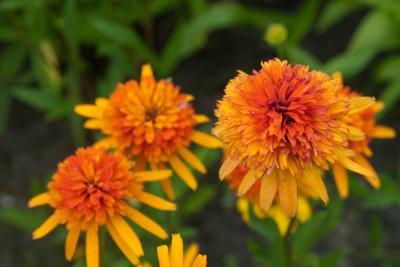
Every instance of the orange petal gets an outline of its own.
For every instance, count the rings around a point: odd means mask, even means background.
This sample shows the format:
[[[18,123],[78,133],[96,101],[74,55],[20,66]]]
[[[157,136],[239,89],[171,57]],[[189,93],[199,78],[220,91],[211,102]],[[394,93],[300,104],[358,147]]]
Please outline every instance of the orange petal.
[[[387,139],[393,138],[396,137],[396,133],[394,129],[386,126],[380,125],[375,125],[375,126],[372,132],[372,137],[376,138]]]
[[[61,221],[60,216],[56,214],[54,214],[47,218],[46,221],[33,232],[33,239],[39,239],[43,237],[52,231]]]
[[[174,155],[170,157],[169,162],[170,163],[172,168],[177,174],[192,190],[196,190],[198,186],[197,182],[195,178],[188,168],[185,165],[176,155]]]
[[[42,193],[30,199],[28,203],[28,207],[30,207],[30,208],[39,206],[49,204],[50,200],[50,197],[48,193],[46,192],[47,193]]]
[[[192,135],[191,140],[201,146],[209,148],[221,148],[223,145],[223,143],[216,137],[209,134],[204,133],[196,130],[194,130]]]
[[[381,184],[380,180],[374,168],[373,167],[365,157],[359,154],[355,154],[357,155],[354,157],[355,162],[356,162],[365,168],[369,169],[374,175],[372,176],[364,176],[368,183],[376,189],[380,188]]]
[[[334,180],[340,196],[342,198],[347,198],[348,196],[349,189],[348,178],[347,170],[339,163],[335,162],[337,163],[332,164],[332,165]]]
[[[296,179],[293,175],[288,172],[282,172],[280,173],[279,174],[279,198],[280,204],[282,208],[288,216],[293,217],[296,215],[297,209],[297,186]]]
[[[240,184],[238,191],[238,196],[243,196],[251,187],[256,182],[257,178],[255,175],[255,171],[252,169],[250,169],[244,177]]]
[[[65,256],[68,261],[71,261],[74,255],[79,238],[80,234],[80,228],[79,224],[74,224],[71,229],[69,229],[66,239],[65,244]]]
[[[225,178],[234,171],[234,170],[241,162],[240,160],[232,159],[231,157],[227,157],[225,161],[223,163],[219,171],[219,176],[222,181]]]
[[[178,149],[178,152],[181,157],[195,169],[200,172],[200,173],[205,174],[207,171],[204,165],[201,161],[196,155],[186,148],[180,148],[182,149]]]
[[[265,175],[263,176],[261,181],[260,196],[260,206],[264,211],[268,211],[275,197],[278,187],[278,173],[277,171],[273,171],[270,175]]]
[[[98,229],[98,225],[96,224],[91,224],[88,229],[86,235],[86,263],[87,267],[99,267],[99,248]]]

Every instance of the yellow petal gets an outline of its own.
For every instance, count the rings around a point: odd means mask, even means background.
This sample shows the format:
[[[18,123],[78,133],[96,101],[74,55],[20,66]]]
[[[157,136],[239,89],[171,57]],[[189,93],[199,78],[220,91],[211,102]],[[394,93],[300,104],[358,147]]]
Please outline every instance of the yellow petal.
[[[355,162],[356,162],[365,168],[370,170],[374,175],[372,176],[364,176],[368,183],[370,184],[376,189],[380,188],[381,184],[380,180],[375,170],[369,162],[365,157],[359,154],[355,154],[357,155],[354,158]]]
[[[387,139],[393,138],[396,137],[396,133],[394,129],[386,126],[380,125],[376,125],[373,130],[372,133],[372,137],[376,138]]]
[[[362,166],[361,166],[349,158],[347,157],[340,157],[338,160],[343,167],[357,173],[361,174],[365,176],[375,176],[375,174],[373,172],[366,168]]]
[[[143,249],[141,243],[139,239],[135,233],[126,221],[119,216],[117,215],[110,217],[110,222],[119,235],[133,252],[139,257],[144,255]]]
[[[312,210],[311,206],[309,202],[306,198],[302,197],[299,197],[298,200],[298,211],[296,217],[301,223],[303,223],[307,221],[311,216],[312,214]]]
[[[210,121],[210,119],[206,116],[201,114],[197,114],[193,116],[193,118],[197,124],[205,123]]]
[[[216,137],[209,134],[204,133],[196,130],[194,130],[192,135],[191,140],[201,146],[209,148],[221,148],[223,145],[223,143]]]
[[[172,171],[170,170],[161,170],[157,171],[145,171],[135,172],[135,176],[136,176],[138,181],[157,181],[165,179],[171,177],[172,173]]]
[[[192,173],[190,171],[179,158],[175,155],[174,155],[170,157],[169,162],[171,166],[173,169],[177,174],[192,190],[196,190],[198,185],[196,180]]]
[[[146,64],[142,66],[141,73],[141,78],[142,80],[145,79],[149,78],[154,79],[154,76],[152,68],[150,64]]]
[[[178,149],[178,152],[181,157],[195,169],[201,173],[204,174],[206,174],[206,169],[204,165],[196,155],[186,148],[180,148],[182,149]]]
[[[179,234],[174,234],[172,235],[171,250],[171,266],[178,267],[183,267],[183,241]]]
[[[171,267],[171,264],[169,256],[168,246],[164,245],[157,247],[157,251],[159,264],[160,267]]]
[[[110,137],[106,137],[98,141],[93,145],[98,148],[103,148],[107,149],[116,148],[118,146],[116,140],[114,138]]]
[[[99,250],[98,229],[98,225],[96,224],[92,224],[88,227],[86,235],[86,263],[87,267],[99,267]]]
[[[104,123],[103,120],[95,119],[91,119],[87,120],[84,124],[84,128],[89,129],[102,129],[104,127]]]
[[[376,113],[377,113],[383,110],[384,108],[384,103],[381,101],[376,101],[374,105],[372,107],[375,112]]]
[[[128,207],[126,211],[127,212],[127,216],[135,223],[144,229],[162,239],[167,239],[168,235],[162,227],[154,221],[137,210],[133,208],[129,207]]]
[[[168,199],[171,200],[175,200],[175,195],[171,179],[164,179],[166,180],[161,180],[160,182],[162,189],[167,196]]]
[[[198,255],[195,260],[192,266],[193,267],[206,267],[207,263],[207,259],[206,255]]]
[[[351,98],[350,99],[350,103],[348,115],[352,115],[353,114],[361,111],[372,106],[375,102],[375,99],[370,97],[353,97]]]
[[[243,196],[251,187],[256,182],[257,178],[255,175],[255,171],[252,169],[250,169],[244,177],[241,183],[240,184],[238,191],[238,196]]]
[[[347,198],[349,190],[348,179],[347,171],[343,166],[336,162],[337,163],[332,164],[332,165],[334,180],[340,196],[342,198]]]
[[[304,171],[303,177],[300,178],[302,179],[306,179],[310,186],[312,188],[317,192],[320,199],[326,204],[329,202],[329,197],[324,183],[322,179],[322,172],[316,167],[312,167]]]
[[[74,255],[79,238],[80,234],[80,228],[79,224],[74,224],[71,229],[69,229],[66,239],[65,244],[65,256],[68,261],[71,261]]]
[[[231,157],[227,157],[225,161],[223,163],[219,171],[219,176],[222,181],[225,178],[234,171],[234,170],[241,162],[240,160],[232,159]]]
[[[263,176],[261,181],[260,196],[260,206],[264,211],[268,211],[275,197],[278,187],[278,175],[277,171],[273,171],[270,175],[265,175]]]
[[[115,228],[111,223],[107,223],[107,228],[112,238],[121,251],[128,259],[131,263],[135,265],[139,264],[139,259],[135,256],[135,252],[133,251],[119,234],[117,230]]]
[[[30,208],[39,206],[49,204],[50,200],[50,197],[48,193],[46,192],[47,193],[42,193],[30,199],[28,203],[28,207],[30,207]]]
[[[183,266],[184,267],[191,267],[199,251],[199,248],[197,244],[193,243],[187,248],[184,255]]]
[[[46,221],[33,232],[33,239],[38,239],[43,237],[53,230],[61,221],[59,216],[55,214],[54,214],[47,218]]]
[[[297,188],[296,177],[295,177],[287,171],[279,173],[279,198],[280,204],[282,208],[288,216],[293,217],[294,217],[297,211]]]
[[[93,118],[102,118],[102,110],[98,107],[94,105],[90,104],[79,104],[81,105],[76,105],[74,109],[75,113],[76,113],[84,117]]]
[[[175,204],[171,202],[151,194],[146,192],[143,192],[136,196],[136,198],[137,200],[143,203],[160,210],[166,210],[171,211],[176,210],[176,206]]]
[[[365,135],[363,131],[355,127],[349,126],[347,126],[348,130],[349,130],[349,134],[348,136],[350,140],[352,140],[356,141],[363,140],[365,139]]]
[[[281,236],[285,236],[287,233],[289,228],[290,222],[290,218],[283,210],[280,206],[274,206],[268,211],[267,215],[269,216],[273,219],[277,226],[280,234]]]

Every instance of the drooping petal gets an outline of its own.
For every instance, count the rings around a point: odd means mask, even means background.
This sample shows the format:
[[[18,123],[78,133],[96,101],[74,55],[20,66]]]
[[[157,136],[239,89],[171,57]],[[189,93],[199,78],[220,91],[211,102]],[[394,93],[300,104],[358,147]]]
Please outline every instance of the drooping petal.
[[[329,197],[324,183],[322,179],[322,172],[316,167],[312,167],[305,171],[304,172],[303,177],[299,179],[306,179],[310,186],[312,188],[317,192],[320,199],[326,204],[329,202]]]
[[[204,133],[196,130],[194,130],[192,135],[191,140],[201,146],[209,148],[220,148],[224,145],[223,144],[218,138],[213,136],[209,134]]]
[[[260,207],[265,211],[269,210],[270,207],[275,197],[278,187],[278,173],[277,171],[273,171],[270,175],[265,175],[261,178],[260,199]]]
[[[138,195],[134,197],[139,201],[157,209],[161,210],[170,211],[176,210],[176,205],[173,203],[164,199],[149,193],[145,192],[142,192]]]
[[[174,155],[170,157],[169,162],[170,163],[172,168],[177,174],[192,190],[196,190],[198,185],[196,180],[192,173],[190,171],[180,159],[175,155]]]
[[[29,200],[28,205],[30,208],[44,205],[49,204],[50,200],[50,197],[48,193],[42,193],[38,195],[37,195]]]
[[[131,263],[135,265],[139,264],[139,260],[136,255],[134,251],[135,250],[132,250],[120,235],[113,225],[111,223],[107,223],[107,228],[112,238],[117,245],[121,251],[128,259]]]
[[[141,243],[139,239],[135,233],[129,225],[124,219],[117,215],[115,216],[110,217],[110,222],[119,235],[129,247],[135,254],[138,257],[142,256],[144,252]]]
[[[219,176],[221,180],[222,180],[232,173],[233,171],[241,162],[240,160],[232,159],[229,155],[223,163],[219,171]]]
[[[252,169],[247,172],[247,173],[240,184],[238,191],[238,196],[243,196],[250,188],[256,182],[257,178],[253,169]]]
[[[161,180],[160,182],[162,189],[167,196],[168,199],[171,200],[175,200],[175,195],[174,190],[171,179],[163,179],[165,180]]]
[[[349,189],[348,180],[348,176],[347,171],[342,165],[338,163],[337,163],[332,164],[332,165],[334,180],[340,196],[341,198],[345,198],[348,197]]]
[[[286,171],[287,172],[280,172],[279,175],[279,192],[278,190],[279,196],[279,200],[282,207],[286,214],[291,217],[294,217],[297,211],[297,186],[296,179],[293,175]]]
[[[347,157],[340,157],[338,160],[343,167],[357,173],[361,174],[365,176],[370,176],[372,177],[376,175],[370,170],[358,164],[349,158]]]
[[[364,176],[368,183],[374,187],[376,189],[380,188],[381,184],[380,180],[374,168],[373,167],[365,157],[359,154],[355,154],[357,155],[354,157],[355,162],[367,169],[368,169],[375,175],[371,176]]]
[[[79,224],[74,224],[68,232],[65,243],[65,256],[68,261],[71,261],[74,255],[79,238],[80,234],[80,228]]]
[[[207,171],[204,165],[201,161],[196,155],[186,148],[182,148],[178,150],[179,155],[188,163],[195,169],[200,172],[200,173],[205,174]]]
[[[53,230],[59,223],[60,225],[61,220],[60,216],[56,214],[54,214],[47,218],[46,221],[35,230],[32,235],[33,235],[33,239],[39,239],[43,237]]]
[[[99,267],[99,248],[98,229],[98,225],[96,224],[92,224],[88,227],[86,235],[86,263],[87,267]]]
[[[162,227],[154,221],[137,210],[131,207],[128,207],[126,211],[128,216],[133,222],[137,224],[144,229],[162,239],[167,239],[168,235]]]

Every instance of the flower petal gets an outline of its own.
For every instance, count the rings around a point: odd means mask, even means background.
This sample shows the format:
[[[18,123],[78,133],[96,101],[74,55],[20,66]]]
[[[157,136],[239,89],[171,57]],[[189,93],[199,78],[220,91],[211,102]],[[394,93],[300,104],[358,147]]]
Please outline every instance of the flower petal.
[[[33,239],[39,239],[43,237],[49,233],[59,224],[60,224],[61,220],[60,216],[56,214],[54,214],[47,218],[45,222],[36,229],[33,233]]]
[[[164,199],[149,193],[145,192],[142,192],[138,195],[134,197],[139,201],[157,209],[161,210],[165,210],[170,211],[176,210],[176,205],[173,203]]]
[[[107,228],[112,238],[117,245],[121,251],[128,259],[132,264],[136,265],[140,262],[135,253],[128,245],[120,235],[113,225],[111,223],[107,223]]]
[[[268,211],[275,197],[278,187],[278,173],[277,171],[273,171],[270,175],[265,175],[261,178],[260,199],[260,206],[264,211]]]
[[[193,116],[193,118],[197,124],[205,123],[210,121],[210,119],[205,115],[199,114],[197,114]]]
[[[159,170],[157,171],[144,171],[136,172],[134,173],[137,178],[138,181],[157,181],[169,178],[172,174],[172,171],[170,170]]]
[[[241,162],[240,160],[232,159],[232,158],[228,156],[225,160],[220,168],[219,173],[220,180],[222,180],[225,178],[234,171],[234,170]]]
[[[351,115],[361,111],[372,106],[375,102],[375,99],[371,97],[354,97],[350,98],[350,103],[348,115]]]
[[[372,137],[377,138],[385,139],[388,138],[388,139],[396,137],[396,133],[394,129],[386,126],[380,125],[375,125],[375,126],[372,132]]]
[[[179,158],[175,155],[174,155],[170,157],[169,162],[170,163],[172,168],[177,174],[192,190],[196,190],[198,186],[196,179],[190,171]]]
[[[347,198],[348,196],[349,189],[348,178],[347,170],[339,163],[335,162],[337,163],[332,164],[332,165],[334,180],[340,196],[342,198]]]
[[[157,246],[157,250],[159,265],[161,267],[171,267],[171,264],[169,254],[169,250],[167,245]]]
[[[322,172],[316,167],[312,167],[305,171],[304,172],[303,177],[300,179],[306,179],[308,182],[311,188],[313,188],[317,193],[320,199],[326,204],[329,202],[329,197],[324,183],[322,177]]]
[[[128,216],[133,222],[137,224],[144,229],[162,239],[167,239],[168,235],[162,227],[154,221],[137,210],[131,207],[128,207],[126,211]]]
[[[209,148],[221,148],[223,145],[223,143],[216,137],[209,134],[204,133],[196,130],[194,130],[192,135],[191,140],[201,146]]]
[[[74,224],[71,229],[69,229],[66,239],[65,244],[65,256],[68,261],[71,261],[74,255],[79,238],[80,234],[80,228],[79,224]]]
[[[280,204],[282,208],[288,216],[293,217],[296,215],[297,209],[297,188],[296,177],[291,174],[289,173],[291,172],[285,171],[287,172],[283,172],[279,173],[279,192],[278,190]]]
[[[183,241],[179,234],[174,234],[172,235],[171,250],[171,266],[178,267],[183,267]]]
[[[184,267],[191,267],[195,259],[198,254],[199,250],[199,246],[198,245],[194,243],[195,244],[191,244],[186,250],[184,255],[183,266]]]
[[[44,205],[49,204],[50,200],[50,197],[48,193],[46,192],[47,193],[42,193],[30,199],[28,203],[28,207],[30,207],[30,208]]]
[[[359,154],[355,154],[357,155],[354,157],[355,162],[356,162],[365,168],[370,170],[374,175],[372,176],[364,176],[368,183],[376,189],[379,189],[381,185],[381,183],[379,178],[375,170],[365,157]]]
[[[206,267],[207,263],[207,259],[206,255],[201,255],[201,254],[197,256],[192,266],[193,267]]]
[[[181,157],[195,169],[201,173],[205,175],[207,171],[204,165],[201,161],[196,155],[186,148],[180,148],[182,149],[178,149],[178,152]]]
[[[96,224],[92,224],[88,227],[86,235],[86,263],[87,267],[99,267],[99,248],[98,229],[98,225]]]
[[[114,228],[120,236],[129,247],[135,254],[135,255],[139,257],[144,255],[143,249],[141,243],[139,239],[135,233],[129,225],[124,219],[117,215],[110,217],[110,222]]]
[[[242,196],[251,188],[258,178],[255,175],[255,171],[252,169],[250,169],[244,177],[240,184],[238,191],[238,196]]]

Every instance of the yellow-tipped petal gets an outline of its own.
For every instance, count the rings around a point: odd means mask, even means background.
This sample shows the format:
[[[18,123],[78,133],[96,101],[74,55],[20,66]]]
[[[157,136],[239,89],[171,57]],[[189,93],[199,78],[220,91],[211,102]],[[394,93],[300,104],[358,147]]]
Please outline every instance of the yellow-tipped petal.
[[[65,256],[68,261],[71,261],[74,255],[79,238],[80,234],[80,227],[78,224],[74,224],[71,229],[69,229],[66,239],[65,244]]]
[[[164,179],[166,180],[161,180],[160,182],[162,189],[167,196],[168,199],[171,200],[175,200],[175,195],[171,179]]]
[[[372,133],[372,137],[382,139],[388,139],[396,137],[396,133],[394,129],[386,126],[380,125],[376,125],[373,130]]]
[[[361,111],[372,106],[375,102],[375,99],[370,97],[353,97],[351,98],[350,99],[350,103],[348,115],[352,115],[353,114]]]
[[[175,204],[171,202],[156,196],[152,194],[145,192],[143,192],[136,196],[136,198],[137,200],[150,206],[160,210],[172,211],[176,210],[176,206]]]
[[[172,171],[170,170],[159,170],[157,171],[145,171],[135,172],[135,176],[136,176],[138,181],[157,181],[169,178],[172,174]]]
[[[143,256],[144,253],[143,250],[141,243],[139,239],[135,233],[126,221],[119,216],[117,215],[110,217],[110,222],[119,235],[129,247],[135,254],[138,257]]]
[[[356,162],[365,168],[370,170],[374,175],[372,176],[364,176],[368,183],[376,189],[379,189],[381,185],[380,179],[379,178],[374,168],[373,167],[365,157],[359,154],[355,154],[357,155],[354,158],[355,162]]]
[[[315,167],[311,167],[311,168],[305,171],[303,176],[302,179],[306,179],[310,186],[312,188],[317,192],[320,199],[326,204],[329,202],[329,197],[324,183],[322,179],[322,172],[318,169]]]
[[[118,232],[111,223],[107,223],[107,228],[112,238],[121,251],[128,259],[131,263],[135,265],[139,264],[139,260],[135,255],[135,253],[128,245],[119,234]]]
[[[241,161],[240,160],[232,159],[231,157],[227,157],[225,161],[223,163],[219,171],[219,176],[222,181],[225,178],[234,171],[235,168],[239,165]]]
[[[60,222],[61,221],[59,216],[55,214],[54,214],[47,218],[46,221],[33,232],[33,239],[39,239],[43,237],[52,231]]]
[[[142,80],[145,79],[149,78],[154,79],[154,76],[152,68],[150,64],[146,64],[142,66],[141,73],[141,78]]]
[[[197,256],[192,266],[193,267],[206,267],[207,263],[207,259],[206,255],[201,255],[201,254]]]
[[[265,175],[263,176],[261,181],[260,196],[260,206],[262,210],[267,211],[268,211],[275,197],[278,187],[278,174],[276,171],[272,171],[271,175]]]
[[[208,134],[195,130],[194,130],[192,135],[191,140],[201,146],[209,148],[219,148],[223,147],[223,143],[216,137],[212,136],[213,135]]]
[[[283,172],[285,173],[279,173],[279,198],[280,204],[282,208],[288,216],[293,217],[296,215],[297,209],[297,186],[296,179],[293,175],[288,172]]]
[[[88,229],[86,235],[86,263],[87,267],[99,267],[99,248],[98,229],[98,225],[96,224],[91,224]]]
[[[84,124],[84,128],[89,129],[102,129],[104,127],[104,123],[103,120],[95,119],[89,119],[91,120],[87,120]]]
[[[183,266],[184,267],[191,267],[199,251],[199,248],[197,244],[191,244],[186,250],[184,255]]]
[[[169,255],[169,251],[168,246],[164,245],[157,247],[157,251],[159,264],[160,267],[171,267],[171,263]]]
[[[205,174],[207,171],[204,165],[201,161],[196,155],[186,148],[182,148],[178,150],[179,155],[188,163],[195,169],[200,172],[200,173]]]
[[[47,193],[42,193],[30,199],[28,203],[28,207],[30,207],[30,208],[44,205],[49,204],[50,200],[50,197],[48,193],[46,192]]]
[[[356,141],[363,140],[365,139],[365,135],[363,131],[355,127],[349,126],[347,126],[348,130],[349,130],[349,134],[348,136],[350,140],[352,140]]]
[[[133,208],[129,207],[128,207],[126,211],[127,212],[127,216],[135,223],[144,229],[162,239],[167,239],[168,235],[162,227],[154,221],[137,210]]]
[[[179,234],[174,234],[172,235],[171,250],[171,266],[178,267],[183,267],[183,241]]]
[[[365,176],[375,176],[375,174],[370,170],[362,166],[361,166],[349,158],[347,157],[340,157],[338,160],[341,165],[347,169],[357,173],[361,174]]]
[[[375,112],[376,113],[377,113],[383,110],[384,108],[384,103],[381,101],[376,101],[374,105],[372,107]]]
[[[347,198],[348,196],[349,190],[348,177],[347,170],[339,163],[334,163],[332,165],[334,180],[340,196],[342,198]]]
[[[252,185],[256,182],[257,178],[255,175],[255,171],[252,169],[247,172],[247,173],[240,184],[238,191],[238,196],[242,196],[250,189]]]
[[[175,155],[174,155],[170,157],[169,162],[170,163],[172,168],[177,174],[192,190],[196,190],[198,186],[197,182],[194,176],[190,171],[179,158]]]
[[[206,116],[201,114],[197,114],[193,116],[193,118],[197,124],[205,123],[210,121],[210,119]]]
[[[76,105],[74,109],[75,113],[76,113],[84,117],[93,118],[102,118],[102,110],[98,107],[94,105],[88,104],[79,104],[81,105]]]

